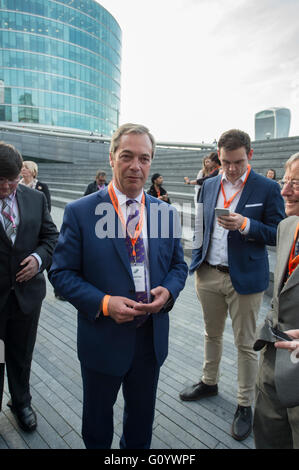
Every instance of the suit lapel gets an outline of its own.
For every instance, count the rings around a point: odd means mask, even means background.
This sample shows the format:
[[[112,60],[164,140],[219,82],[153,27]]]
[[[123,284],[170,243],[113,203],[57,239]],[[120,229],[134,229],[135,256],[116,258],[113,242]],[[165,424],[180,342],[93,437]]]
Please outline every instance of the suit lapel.
[[[240,199],[235,210],[236,213],[241,213],[245,205],[255,188],[254,182],[256,178],[256,176],[253,170],[251,170],[246,183],[241,194]]]
[[[24,195],[22,187],[18,185],[16,193],[16,197],[18,206],[19,216],[19,222],[16,235],[15,246],[18,241],[22,230],[23,220],[26,215],[25,208],[24,199]]]
[[[117,214],[113,208],[114,216],[115,236],[110,238],[112,244],[115,250],[121,261],[125,267],[131,278],[132,276],[131,268],[129,258],[122,229],[122,225]],[[104,190],[98,193],[98,198],[100,199],[99,203],[110,203],[113,209],[112,202],[108,193],[108,189],[104,189]],[[105,190],[106,194],[103,194]]]
[[[157,265],[157,260],[159,248],[159,237],[150,237],[149,235],[151,232],[151,225],[150,208],[151,204],[150,199],[145,193],[145,202],[147,214],[147,227],[148,241],[149,263],[150,275],[151,285],[154,286],[157,284],[155,278],[155,273],[159,274],[156,269],[153,268]],[[159,225],[159,230],[161,227],[159,223]]]

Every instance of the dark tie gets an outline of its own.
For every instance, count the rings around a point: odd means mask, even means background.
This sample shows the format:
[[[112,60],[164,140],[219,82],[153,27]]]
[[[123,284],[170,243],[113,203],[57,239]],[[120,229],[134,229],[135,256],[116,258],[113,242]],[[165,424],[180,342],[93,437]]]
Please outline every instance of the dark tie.
[[[13,218],[13,214],[12,210],[4,198],[2,201],[2,209],[1,213],[3,218],[5,231],[6,231],[6,234],[10,240],[15,230],[14,227]]]
[[[298,254],[299,256],[299,238],[298,236],[297,241],[295,247],[295,254],[294,252],[295,258]]]
[[[126,203],[128,208],[130,209],[130,213],[127,218],[126,229],[126,246],[128,251],[129,257],[131,264],[137,263],[138,264],[143,264],[145,267],[145,249],[144,245],[143,240],[140,234],[136,242],[135,247],[136,256],[133,255],[133,249],[130,236],[129,237],[128,230],[132,237],[134,236],[135,230],[139,220],[140,213],[137,204],[135,200],[128,200]],[[148,303],[148,297],[146,290],[142,292],[136,292],[136,298],[137,302]],[[137,326],[139,326],[147,320],[148,314],[137,317],[136,316]],[[144,269],[144,274],[145,278],[144,280],[146,289],[146,273]],[[134,202],[134,206],[131,206]]]

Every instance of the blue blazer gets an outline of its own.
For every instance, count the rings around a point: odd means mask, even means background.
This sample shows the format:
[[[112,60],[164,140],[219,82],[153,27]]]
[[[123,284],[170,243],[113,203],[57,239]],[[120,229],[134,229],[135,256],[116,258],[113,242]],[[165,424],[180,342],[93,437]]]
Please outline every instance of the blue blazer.
[[[106,317],[101,313],[96,319],[103,296],[107,294],[127,297],[135,300],[135,288],[128,254],[118,217],[113,207],[107,189],[87,196],[71,203],[66,206],[63,223],[53,258],[53,263],[48,277],[58,292],[78,309],[78,359],[87,367],[105,374],[120,376],[124,374],[130,366],[134,351],[136,328],[135,321],[118,324],[110,317]],[[184,287],[188,271],[179,237],[174,239],[172,223],[173,218],[177,217],[177,212],[167,204],[149,195],[145,195],[148,234],[151,229],[150,204],[155,203],[170,215],[169,237],[163,238],[161,231],[161,212],[158,218],[157,236],[148,238],[151,289],[160,285],[166,287],[170,292],[174,301]],[[158,364],[162,364],[168,354],[168,342],[169,320],[167,311],[163,310],[152,315],[154,348]],[[115,237],[100,238],[100,230],[106,228],[115,231]],[[106,215],[110,214],[109,221]]]
[[[235,212],[243,215],[250,219],[250,229],[248,234],[244,236],[238,231],[228,231],[228,261],[232,283],[236,291],[240,294],[248,294],[261,292],[267,289],[269,282],[269,266],[266,245],[276,246],[276,235],[278,223],[285,217],[284,204],[279,185],[275,182],[251,170],[249,176],[238,203]],[[214,222],[214,209],[216,205],[222,176],[219,175],[205,181],[201,191],[199,202],[203,204],[203,241],[202,246],[193,250],[190,268],[190,274],[198,269],[207,256]]]

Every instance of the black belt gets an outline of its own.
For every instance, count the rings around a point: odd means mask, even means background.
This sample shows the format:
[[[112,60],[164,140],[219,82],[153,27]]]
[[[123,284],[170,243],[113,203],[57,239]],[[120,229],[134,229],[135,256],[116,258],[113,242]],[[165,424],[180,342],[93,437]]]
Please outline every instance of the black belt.
[[[218,271],[225,273],[229,273],[229,268],[228,266],[220,265],[212,265],[206,261],[204,261],[204,265],[205,264],[212,268],[217,270]]]

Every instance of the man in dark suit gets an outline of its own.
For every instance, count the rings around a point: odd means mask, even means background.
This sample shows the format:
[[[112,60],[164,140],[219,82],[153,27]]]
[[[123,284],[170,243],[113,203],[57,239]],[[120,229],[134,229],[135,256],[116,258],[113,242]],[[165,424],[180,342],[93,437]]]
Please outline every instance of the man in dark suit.
[[[113,436],[113,407],[122,384],[125,403],[121,448],[150,448],[157,386],[160,367],[167,356],[169,322],[168,313],[185,284],[187,273],[178,231],[173,223],[178,214],[171,206],[146,194],[143,189],[149,173],[155,146],[153,137],[144,126],[125,124],[118,129],[112,137],[110,149],[110,164],[113,169],[113,180],[106,190],[97,192],[67,205],[61,230],[50,273],[50,280],[66,299],[78,309],[78,354],[81,365],[83,384],[83,418],[82,435],[87,448],[110,448]]]
[[[106,174],[104,171],[100,170],[98,170],[95,177],[95,181],[89,183],[84,193],[84,196],[91,194],[94,192],[101,190],[102,190],[107,186],[106,179]]]
[[[52,253],[58,237],[58,233],[49,213],[46,199],[43,193],[34,190],[18,184],[23,161],[19,152],[12,146],[0,141],[0,293],[0,338],[5,345],[5,359],[9,389],[11,400],[8,404],[14,413],[21,428],[29,432],[37,428],[36,415],[31,406],[31,399],[29,381],[32,357],[36,336],[41,305],[46,293],[46,286],[43,270],[50,266]],[[1,364],[1,378],[0,403],[3,392],[4,364]]]
[[[222,351],[222,340],[226,317],[230,313],[235,341],[238,351],[238,405],[232,425],[232,436],[237,440],[243,440],[250,434],[252,427],[252,413],[251,406],[254,401],[254,389],[257,370],[257,355],[252,349],[255,338],[256,322],[263,294],[269,283],[269,269],[266,245],[275,245],[277,226],[284,216],[284,205],[279,186],[274,182],[254,172],[249,165],[253,152],[248,134],[234,129],[223,133],[218,143],[218,151],[223,173],[204,182],[200,196],[196,223],[198,228],[195,234],[195,246],[193,251],[190,272],[195,272],[197,294],[202,306],[205,325],[205,353],[202,380],[183,391],[179,397],[187,402],[218,394],[219,367]],[[214,208],[229,208],[229,215],[216,217]]]

